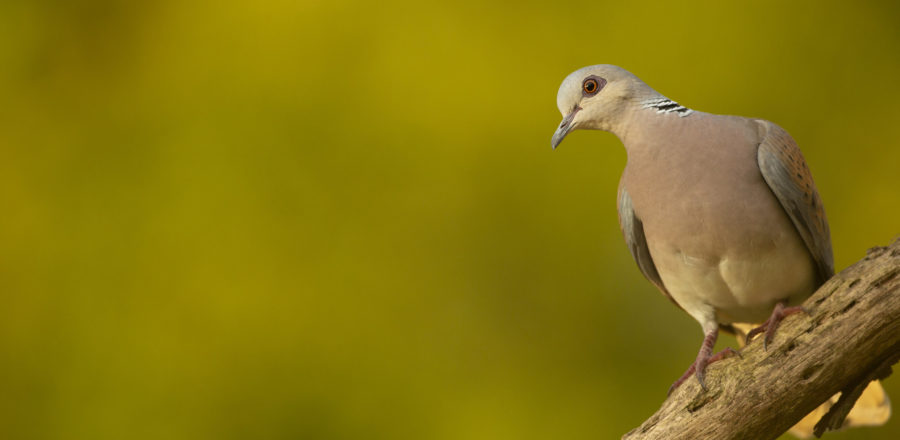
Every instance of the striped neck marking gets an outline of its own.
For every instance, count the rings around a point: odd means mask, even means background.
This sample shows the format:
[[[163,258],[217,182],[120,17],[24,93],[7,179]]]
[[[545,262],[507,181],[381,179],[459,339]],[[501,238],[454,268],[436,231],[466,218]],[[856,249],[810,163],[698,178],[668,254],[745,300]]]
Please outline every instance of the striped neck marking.
[[[693,110],[687,108],[667,98],[662,97],[660,98],[652,98],[642,102],[642,108],[650,108],[655,109],[657,114],[666,113],[677,113],[681,117],[685,117],[693,113]]]

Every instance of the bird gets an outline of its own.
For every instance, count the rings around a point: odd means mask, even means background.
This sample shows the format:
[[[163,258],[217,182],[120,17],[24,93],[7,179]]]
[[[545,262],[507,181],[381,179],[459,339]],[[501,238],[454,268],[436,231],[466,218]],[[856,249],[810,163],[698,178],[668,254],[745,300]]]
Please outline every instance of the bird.
[[[554,150],[574,130],[600,130],[614,133],[625,147],[627,159],[618,187],[617,204],[620,227],[629,250],[643,276],[700,324],[704,337],[696,359],[669,389],[670,393],[693,375],[706,391],[705,372],[710,363],[738,353],[731,348],[712,354],[720,330],[737,333],[738,323],[762,324],[747,331],[747,340],[762,332],[764,345],[771,343],[781,321],[788,315],[806,312],[800,304],[835,274],[830,231],[823,205],[805,160],[796,142],[783,128],[768,120],[707,113],[688,108],[662,95],[633,74],[618,66],[604,64],[580,68],[564,78],[557,95],[557,106],[563,117],[550,142]]]

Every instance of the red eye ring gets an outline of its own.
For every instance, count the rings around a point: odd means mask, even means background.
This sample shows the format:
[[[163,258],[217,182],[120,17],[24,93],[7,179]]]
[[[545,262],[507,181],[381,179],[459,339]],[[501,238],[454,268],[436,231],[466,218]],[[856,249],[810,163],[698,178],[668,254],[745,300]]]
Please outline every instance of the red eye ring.
[[[582,90],[583,96],[587,97],[592,96],[596,94],[601,90],[602,90],[607,83],[606,79],[593,75],[591,75],[584,80],[582,84]]]

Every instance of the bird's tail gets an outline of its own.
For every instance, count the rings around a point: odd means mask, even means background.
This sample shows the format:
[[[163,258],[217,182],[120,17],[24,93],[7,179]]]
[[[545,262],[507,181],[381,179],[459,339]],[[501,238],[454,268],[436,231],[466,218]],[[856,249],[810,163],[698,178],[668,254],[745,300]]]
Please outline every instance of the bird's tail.
[[[872,381],[865,389],[844,421],[843,428],[862,426],[879,426],[885,424],[890,417],[891,411],[890,401],[884,389],[879,381]],[[838,400],[840,392],[822,404],[792,427],[789,432],[800,439],[812,438],[815,424],[819,421]],[[756,325],[735,323],[731,325],[735,331],[736,337],[741,348],[745,345],[746,335]]]

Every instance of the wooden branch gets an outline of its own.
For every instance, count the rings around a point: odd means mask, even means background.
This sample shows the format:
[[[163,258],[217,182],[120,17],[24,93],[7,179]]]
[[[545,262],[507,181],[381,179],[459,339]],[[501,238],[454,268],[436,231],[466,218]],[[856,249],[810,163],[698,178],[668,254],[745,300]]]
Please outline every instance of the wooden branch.
[[[817,435],[840,426],[862,389],[873,379],[882,379],[890,375],[890,366],[900,361],[900,239],[889,246],[870,249],[865,258],[833,277],[803,304],[810,315],[794,314],[783,321],[768,349],[764,350],[761,338],[757,338],[743,350],[741,358],[734,357],[711,364],[707,369],[706,382],[710,390],[704,393],[694,378],[685,382],[665,401],[660,409],[639,427],[626,434],[622,439],[776,439],[807,414],[838,392],[842,392],[842,397],[816,427]]]

